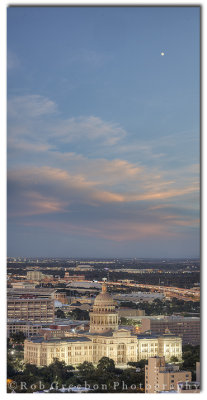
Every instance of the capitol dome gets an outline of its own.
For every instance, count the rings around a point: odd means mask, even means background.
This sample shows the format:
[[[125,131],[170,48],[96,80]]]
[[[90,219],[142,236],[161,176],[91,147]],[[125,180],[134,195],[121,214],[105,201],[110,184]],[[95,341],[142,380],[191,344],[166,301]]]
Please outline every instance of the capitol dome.
[[[107,291],[107,287],[105,281],[102,286],[102,291],[96,298],[93,306],[93,310],[90,314],[90,332],[95,333],[102,333],[118,329],[118,313],[115,307],[116,307],[117,303],[113,299],[111,295]]]
[[[102,286],[102,291],[96,298],[94,302],[94,306],[99,306],[103,307],[106,306],[111,306],[115,307],[117,303],[113,300],[112,296],[107,292],[107,288],[105,282]]]

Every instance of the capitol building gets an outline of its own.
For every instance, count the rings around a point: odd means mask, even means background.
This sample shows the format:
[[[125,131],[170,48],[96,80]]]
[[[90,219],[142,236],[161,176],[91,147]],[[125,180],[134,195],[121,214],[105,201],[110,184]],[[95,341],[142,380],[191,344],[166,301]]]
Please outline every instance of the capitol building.
[[[165,357],[166,363],[173,356],[177,357],[180,361],[182,358],[182,338],[169,333],[162,335],[138,335],[134,334],[130,331],[119,326],[117,306],[111,295],[107,291],[107,287],[105,281],[102,286],[102,291],[95,299],[92,312],[90,314],[90,327],[89,331],[80,331],[61,338],[49,338],[45,336],[30,337],[24,341],[24,362],[40,366],[47,366],[57,359],[64,362],[68,365],[76,366],[85,361],[91,362],[96,365],[103,356],[113,359],[117,366],[125,366],[129,362],[134,362],[156,356]]]

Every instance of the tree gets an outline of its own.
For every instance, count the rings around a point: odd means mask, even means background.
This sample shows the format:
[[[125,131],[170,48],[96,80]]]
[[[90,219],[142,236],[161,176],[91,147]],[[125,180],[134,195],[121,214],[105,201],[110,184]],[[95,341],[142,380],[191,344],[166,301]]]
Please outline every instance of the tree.
[[[128,321],[127,318],[123,317],[121,317],[120,320],[120,324],[123,325],[128,325]]]
[[[76,368],[80,371],[81,375],[86,377],[88,376],[92,376],[94,374],[95,370],[95,369],[94,365],[90,362],[85,361]]]
[[[61,385],[63,383],[65,383],[68,377],[73,373],[69,371],[70,366],[69,368],[65,363],[66,362],[59,361],[58,359],[54,359],[54,362],[52,363],[48,366],[42,367],[40,370],[40,374],[45,384],[46,383],[47,384],[52,382],[56,382]]]
[[[132,385],[136,385],[138,388],[141,383],[143,388],[144,386],[144,379],[145,375],[144,371],[140,369],[139,371],[138,371],[133,368],[128,368],[124,370],[121,376],[121,381],[125,381],[123,382],[129,387]]]
[[[75,308],[70,314],[71,318],[75,320],[87,320],[91,319],[89,317],[89,312],[84,310],[78,309],[80,308]]]
[[[67,372],[74,370],[76,369],[71,365],[67,365]]]
[[[23,351],[24,350],[24,346],[20,344],[19,344],[15,346],[15,350],[18,351]]]
[[[57,309],[55,313],[57,318],[62,318],[62,319],[66,318],[65,314],[61,309]]]
[[[99,361],[97,367],[97,371],[98,369],[99,373],[110,372],[114,372],[115,370],[115,365],[114,360],[111,359],[107,357],[102,357]]]
[[[39,376],[40,370],[36,365],[28,364],[25,365],[24,373],[31,376]]]
[[[148,363],[148,360],[144,359],[139,360],[141,361],[133,362],[128,362],[127,365],[131,366],[136,368],[145,369],[145,365],[149,364]]]
[[[11,362],[7,362],[7,378],[10,379],[8,378],[13,378],[16,374],[17,373],[13,366]]]
[[[177,357],[176,356],[172,356],[170,359],[170,362],[175,363],[179,361]]]
[[[16,343],[24,343],[24,341],[26,338],[25,334],[21,331],[11,334],[11,338],[10,336],[11,341],[15,342]]]
[[[184,345],[183,348],[183,356],[182,354],[183,362],[183,367],[184,369],[195,370],[196,366],[196,361],[200,361],[200,347],[199,345],[195,346],[189,345]]]

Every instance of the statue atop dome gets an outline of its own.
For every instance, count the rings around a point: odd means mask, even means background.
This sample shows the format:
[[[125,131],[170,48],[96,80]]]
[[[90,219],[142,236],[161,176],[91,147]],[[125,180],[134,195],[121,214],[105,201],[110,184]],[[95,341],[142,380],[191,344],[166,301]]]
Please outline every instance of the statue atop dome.
[[[107,287],[105,279],[102,285],[102,293],[106,293],[107,291]]]

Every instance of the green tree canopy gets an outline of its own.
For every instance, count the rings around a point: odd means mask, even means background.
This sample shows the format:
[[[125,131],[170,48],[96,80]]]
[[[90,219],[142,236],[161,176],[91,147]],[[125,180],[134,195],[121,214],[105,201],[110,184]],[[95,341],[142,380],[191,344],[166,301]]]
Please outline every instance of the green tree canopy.
[[[10,338],[11,338],[13,342],[18,343],[23,343],[26,338],[25,334],[21,331],[11,334]]]
[[[173,356],[170,358],[170,362],[174,363],[179,361],[177,357],[176,356]]]
[[[66,318],[64,311],[60,309],[57,309],[55,313],[57,318],[62,318],[62,319]]]
[[[103,372],[103,373],[106,372],[114,372],[115,370],[115,365],[114,360],[111,359],[107,357],[102,357],[99,361],[97,367],[97,368],[100,373]]]
[[[10,378],[14,378],[15,374],[16,376],[16,371],[13,365],[9,360],[7,363],[7,376],[8,380]]]
[[[89,312],[84,310],[78,309],[80,308],[75,308],[70,314],[71,318],[75,320],[87,320],[91,319],[89,317]]]
[[[93,373],[94,375],[95,369],[95,368],[93,364],[93,363],[85,361],[77,367],[81,374],[81,375],[86,376],[92,376]]]

